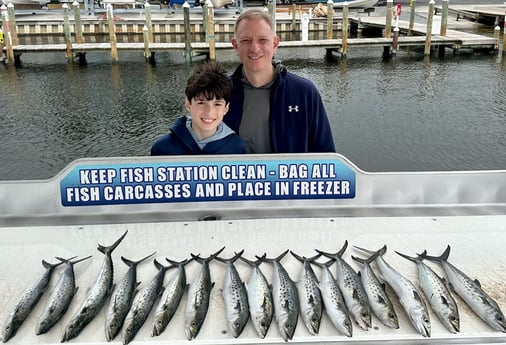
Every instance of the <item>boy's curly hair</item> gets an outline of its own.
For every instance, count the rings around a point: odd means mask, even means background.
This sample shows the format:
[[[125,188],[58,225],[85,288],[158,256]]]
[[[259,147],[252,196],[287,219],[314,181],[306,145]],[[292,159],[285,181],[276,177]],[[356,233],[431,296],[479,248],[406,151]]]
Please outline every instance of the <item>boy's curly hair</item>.
[[[227,75],[227,71],[221,63],[214,61],[208,61],[200,65],[190,73],[189,78],[188,76],[185,92],[187,99],[191,102],[194,97],[203,97],[207,100],[220,99],[224,99],[226,103],[230,103],[231,93],[231,86]]]

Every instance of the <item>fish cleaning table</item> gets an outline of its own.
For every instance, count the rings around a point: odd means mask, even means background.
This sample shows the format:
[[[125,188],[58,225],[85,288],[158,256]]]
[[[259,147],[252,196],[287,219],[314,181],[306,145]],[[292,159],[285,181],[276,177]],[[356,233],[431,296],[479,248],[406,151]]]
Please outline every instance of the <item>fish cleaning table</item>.
[[[79,288],[63,318],[46,334],[35,336],[36,324],[63,269],[57,267],[47,290],[9,344],[59,344],[65,327],[84,299],[99,272],[105,256],[96,249],[98,244],[109,246],[127,230],[127,235],[112,254],[115,273],[114,280],[117,285],[128,268],[119,258],[138,260],[156,251],[154,256],[137,267],[139,289],[147,285],[157,272],[153,259],[167,266],[166,258],[178,261],[191,258],[191,253],[206,257],[224,247],[220,257],[227,258],[242,250],[245,258],[252,260],[257,256],[275,257],[288,249],[302,256],[310,257],[316,254],[315,249],[335,253],[348,241],[349,245],[342,257],[358,272],[361,268],[350,256],[367,257],[353,246],[376,250],[386,245],[385,260],[418,286],[415,264],[397,255],[396,251],[412,256],[426,249],[429,255],[440,256],[449,244],[451,249],[448,261],[474,279],[478,279],[483,289],[498,303],[502,310],[506,310],[506,235],[506,171],[399,173],[365,173],[338,154],[294,155],[205,157],[196,161],[194,157],[154,158],[150,157],[80,160],[73,163],[52,180],[0,182],[0,256],[2,264],[0,279],[0,323],[5,320],[25,289],[45,272],[40,260],[56,263],[55,256],[83,258],[92,254],[91,259],[75,264],[75,282]],[[399,319],[400,329],[387,328],[376,318],[372,317],[372,327],[366,332],[353,323],[353,336],[349,338],[339,333],[324,312],[318,336],[310,335],[300,317],[292,342],[315,344],[345,343],[362,344],[473,344],[506,343],[506,333],[495,331],[478,318],[461,299],[455,296],[460,311],[460,333],[453,334],[446,330],[431,309],[431,338],[425,338],[416,332],[392,291],[387,287]],[[284,343],[273,319],[265,340],[258,337],[250,321],[237,339],[233,337],[227,325],[222,294],[226,265],[214,259],[209,264],[214,286],[211,291],[210,306],[202,327],[194,342],[201,344],[267,344]],[[184,330],[186,292],[174,316],[161,336],[152,337],[153,313],[148,317],[131,344],[174,344],[189,343]],[[86,344],[107,344],[104,327],[107,302],[105,306],[71,343]],[[281,261],[293,280],[299,281],[303,265],[288,253]],[[186,264],[187,281],[190,285],[202,267],[197,261]],[[247,281],[252,268],[239,259],[235,264],[243,281]],[[260,267],[268,281],[272,282],[272,264],[262,263]],[[427,262],[440,276],[444,273],[437,264]],[[175,269],[165,273],[165,284],[174,275]],[[317,277],[321,276],[320,267],[312,265]],[[122,342],[121,332],[112,342]],[[159,187],[167,193],[155,194]],[[335,265],[329,268],[335,276]]]

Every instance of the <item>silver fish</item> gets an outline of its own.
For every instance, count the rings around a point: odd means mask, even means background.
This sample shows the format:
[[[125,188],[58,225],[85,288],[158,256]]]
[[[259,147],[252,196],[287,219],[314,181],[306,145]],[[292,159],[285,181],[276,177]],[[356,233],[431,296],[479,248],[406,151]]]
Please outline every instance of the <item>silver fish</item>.
[[[80,308],[67,325],[61,338],[61,342],[65,342],[77,336],[92,319],[96,316],[103,306],[113,287],[113,264],[111,254],[124,238],[129,230],[127,230],[119,239],[110,246],[106,247],[99,244],[97,249],[105,255],[103,263],[95,282],[88,291],[85,299]]]
[[[272,263],[274,267],[272,282],[272,290],[274,305],[274,312],[279,331],[282,337],[286,341],[291,340],[295,332],[298,320],[299,308],[298,292],[295,284],[283,266],[281,265],[280,260],[287,254],[289,250],[287,250],[275,258],[258,257],[256,258],[266,262]]]
[[[340,333],[349,337],[352,337],[353,333],[353,329],[350,316],[340,289],[329,268],[333,263],[335,259],[332,259],[326,263],[313,262],[321,267],[322,271],[321,279],[319,284],[323,302],[324,308],[334,326]]]
[[[233,336],[236,338],[241,334],[249,318],[249,308],[246,288],[234,264],[234,263],[242,254],[245,250],[242,250],[233,257],[228,259],[216,257],[217,260],[228,265],[224,280],[223,293],[222,292],[226,311],[226,316],[228,324]]]
[[[396,251],[396,253],[402,257],[415,263],[417,267],[419,284],[430,304],[433,310],[443,325],[452,333],[458,333],[460,329],[460,319],[457,304],[451,294],[447,285],[440,276],[435,273],[430,267],[423,262],[423,255],[426,255],[426,251],[417,257],[411,257]]]
[[[322,255],[319,254],[310,258],[299,256],[291,250],[291,254],[299,261],[303,263],[303,267],[300,279],[297,283],[300,307],[300,315],[306,327],[311,335],[318,335],[323,311],[323,303],[318,280],[311,266],[311,262],[312,262]]]
[[[448,279],[450,286],[466,303],[485,323],[495,330],[502,332],[506,332],[506,323],[504,315],[496,301],[489,296],[482,288],[478,280],[473,280],[468,276],[449,262],[448,261],[450,250],[449,244],[441,256],[437,257],[421,254],[422,258],[439,262],[442,266]]]
[[[153,253],[137,261],[131,261],[122,256],[121,258],[124,263],[129,267],[127,271],[120,282],[113,291],[105,316],[105,333],[107,341],[112,341],[120,331],[126,316],[130,308],[139,283],[137,280],[137,266],[141,263],[154,255],[156,253]]]
[[[75,285],[74,265],[79,262],[91,258],[91,256],[89,256],[78,260],[72,261],[58,257],[56,258],[65,264],[65,268],[50,295],[47,303],[40,317],[36,326],[36,335],[47,333],[60,319],[66,312],[74,296],[78,289]]]
[[[383,256],[386,252],[386,245],[378,251],[378,255],[375,260],[383,278],[387,282],[397,295],[401,304],[406,312],[411,323],[418,333],[425,337],[430,337],[431,333],[431,327],[429,313],[425,302],[421,294],[411,281],[402,275],[387,263],[383,258]],[[372,255],[376,252],[354,246],[358,249]]]
[[[177,268],[176,273],[172,276],[170,280],[166,285],[162,296],[155,311],[153,322],[153,327],[152,336],[158,336],[163,332],[174,315],[179,305],[187,286],[186,279],[185,265],[193,259],[178,262],[165,258],[168,262]]]
[[[42,264],[46,270],[45,270],[44,274],[35,281],[24,291],[19,300],[7,318],[2,333],[2,341],[7,342],[10,338],[14,336],[19,328],[29,315],[47,289],[48,286],[55,268],[62,264],[63,262],[52,264],[42,259]],[[73,258],[67,259],[69,260],[74,259]]]
[[[371,312],[366,292],[365,291],[361,279],[357,273],[342,257],[342,256],[348,245],[348,241],[345,242],[343,246],[337,253],[332,254],[317,250],[317,252],[335,260],[336,264],[336,278],[337,282],[347,306],[349,312],[353,320],[364,330],[368,330],[371,326]]]
[[[364,265],[359,273],[366,293],[368,297],[369,304],[373,313],[385,326],[396,329],[399,329],[399,323],[396,311],[385,289],[385,284],[379,280],[371,267],[371,263],[376,259],[378,252],[366,259],[364,259],[352,256],[352,259]]]
[[[157,299],[163,292],[163,285],[165,273],[168,269],[176,267],[174,266],[164,266],[155,259],[154,263],[158,271],[149,284],[139,291],[139,293],[135,295],[132,305],[125,319],[123,329],[123,344],[128,344],[135,336],[144,323],[151,311],[153,306]]]
[[[274,311],[272,294],[270,286],[262,271],[260,270],[259,266],[262,262],[261,258],[256,261],[251,261],[241,256],[240,259],[248,264],[252,267],[248,282],[246,285],[247,289],[248,301],[251,319],[254,327],[258,335],[261,339],[264,339],[272,322],[273,312]]]
[[[188,339],[191,340],[195,338],[198,334],[205,319],[209,306],[210,294],[214,284],[211,280],[209,265],[209,262],[218,256],[223,251],[225,246],[218,251],[207,258],[201,258],[197,255],[192,254],[192,258],[202,264],[202,268],[189,287],[188,296],[185,312],[185,333]]]

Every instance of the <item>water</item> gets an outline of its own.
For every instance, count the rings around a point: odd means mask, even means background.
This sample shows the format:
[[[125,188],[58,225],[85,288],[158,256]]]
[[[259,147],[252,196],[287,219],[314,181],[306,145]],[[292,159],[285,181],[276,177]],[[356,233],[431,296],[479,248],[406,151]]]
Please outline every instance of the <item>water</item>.
[[[506,169],[506,57],[484,53],[462,52],[454,56],[424,58],[422,52],[400,52],[392,60],[383,60],[379,49],[350,51],[347,60],[326,61],[324,49],[279,49],[278,56],[291,71],[311,79],[320,90],[329,115],[337,150],[363,169],[369,171],[425,171]],[[68,65],[61,54],[26,54],[22,56],[23,66],[17,69],[0,66],[0,149],[1,153],[0,180],[33,179],[49,179],[75,159],[86,157],[133,156],[148,155],[152,142],[167,130],[172,121],[185,112],[183,104],[185,80],[193,65],[187,66],[181,53],[158,53],[156,66],[145,64],[140,53],[119,53],[119,65],[110,65],[108,53],[88,53],[88,66]],[[216,56],[231,72],[237,64],[237,58],[232,51],[219,51]]]

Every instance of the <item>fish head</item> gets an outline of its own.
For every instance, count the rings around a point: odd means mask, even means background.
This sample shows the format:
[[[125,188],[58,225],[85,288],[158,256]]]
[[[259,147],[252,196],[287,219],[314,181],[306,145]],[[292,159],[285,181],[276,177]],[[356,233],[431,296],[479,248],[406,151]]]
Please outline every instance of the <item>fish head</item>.
[[[155,320],[153,324],[153,327],[152,336],[159,336],[164,330],[165,329],[168,322],[169,321],[165,319],[167,318],[165,313],[162,313],[164,314],[158,316]]]
[[[352,314],[353,316],[354,314],[356,323],[363,329],[366,330],[371,327],[371,314],[368,305],[365,303],[360,302],[354,304],[353,309],[354,309]]]
[[[287,313],[279,316],[278,321],[278,325],[279,331],[282,337],[285,341],[291,340],[292,339],[295,332],[296,327],[297,323],[297,317],[298,317],[297,313]]]
[[[78,335],[82,328],[80,325],[80,323],[73,320],[71,320],[65,329],[61,339],[61,342],[65,342],[77,336]]]
[[[272,319],[272,315],[263,314],[258,316],[253,320],[254,326],[254,327],[258,335],[261,339],[264,339],[267,333],[271,323]]]
[[[2,342],[7,342],[10,338],[14,336],[17,330],[21,324],[18,320],[18,323],[16,317],[11,317],[13,318],[8,319],[2,331]]]
[[[35,330],[35,334],[38,335],[44,334],[48,332],[52,325],[50,321],[45,319],[43,319],[38,322],[38,323]]]
[[[395,312],[395,311],[390,310],[386,309],[382,314],[380,319],[385,326],[395,329],[399,329],[399,323],[398,318]]]
[[[197,334],[199,333],[202,322],[200,322],[198,317],[198,313],[190,313],[192,314],[188,314],[185,318],[185,333],[187,337],[188,340],[192,340],[192,339],[196,338]]]
[[[107,324],[105,330],[106,340],[109,342],[113,340],[115,338],[119,331],[122,325],[113,317]]]
[[[305,312],[306,314],[304,318],[304,322],[309,332],[313,335],[317,335],[319,332],[320,325],[321,321],[321,313],[316,312],[313,310],[309,310]]]
[[[124,325],[123,328],[123,344],[127,344],[132,341],[135,336],[137,329],[136,331],[133,319],[129,319],[131,320],[126,320]]]
[[[230,323],[230,326],[232,334],[234,337],[235,338],[239,337],[239,336],[242,332],[246,323],[242,322],[241,321],[239,318]]]
[[[425,337],[431,337],[431,328],[430,319],[428,314],[425,308],[420,305],[416,305],[409,309],[409,317],[413,326],[414,326],[418,333]]]
[[[505,318],[503,314],[500,310],[494,310],[493,316],[493,320],[490,323],[493,328],[498,331],[502,332],[506,332],[506,322]]]

